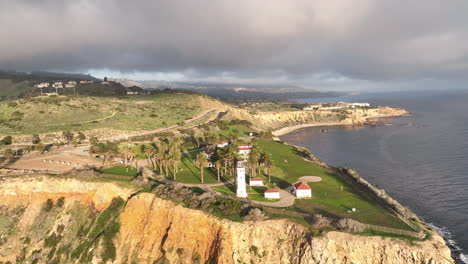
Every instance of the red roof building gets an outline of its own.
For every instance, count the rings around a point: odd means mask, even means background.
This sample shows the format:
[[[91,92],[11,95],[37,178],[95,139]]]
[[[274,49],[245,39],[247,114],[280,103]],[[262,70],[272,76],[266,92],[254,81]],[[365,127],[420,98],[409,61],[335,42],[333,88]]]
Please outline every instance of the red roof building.
[[[294,188],[297,190],[309,190],[311,189],[310,186],[305,183],[301,182],[297,182],[299,183],[294,184]]]
[[[264,197],[268,199],[280,199],[280,193],[278,189],[269,189],[264,192]]]
[[[250,181],[263,181],[263,179],[261,178],[251,178]]]
[[[295,194],[297,198],[308,198],[312,197],[312,190],[308,184],[307,183],[299,182],[295,184],[294,185],[294,194]]]

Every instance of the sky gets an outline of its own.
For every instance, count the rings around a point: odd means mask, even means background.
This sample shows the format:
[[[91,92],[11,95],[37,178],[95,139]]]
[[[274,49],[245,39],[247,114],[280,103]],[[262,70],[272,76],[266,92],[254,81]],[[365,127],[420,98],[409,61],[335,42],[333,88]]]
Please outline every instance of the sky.
[[[356,90],[417,89],[423,87],[443,88],[454,86],[464,88],[468,83],[468,1],[464,0],[292,0],[138,0],[75,0],[71,1],[47,0],[0,0],[0,69],[25,71],[38,70],[90,73],[99,77],[127,78],[141,80],[193,81],[264,84],[292,84],[319,90]]]

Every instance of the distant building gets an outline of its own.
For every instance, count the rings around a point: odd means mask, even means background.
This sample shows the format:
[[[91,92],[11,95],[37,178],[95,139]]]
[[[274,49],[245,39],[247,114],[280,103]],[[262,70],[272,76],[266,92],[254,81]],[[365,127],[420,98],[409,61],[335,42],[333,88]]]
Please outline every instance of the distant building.
[[[127,95],[138,95],[139,93],[140,92],[128,91],[127,90]]]
[[[41,83],[34,85],[38,88],[45,88],[49,87],[50,84],[48,82],[45,82]]]
[[[249,181],[249,185],[252,186],[264,186],[263,179],[261,178],[251,178]]]
[[[223,148],[228,146],[229,144],[229,142],[227,141],[222,141],[217,143],[216,142],[216,147],[219,148]]]
[[[299,182],[293,185],[294,188],[293,191],[296,197],[299,198],[308,198],[312,197],[312,191],[309,185],[305,183],[301,182]]]
[[[204,156],[207,158],[211,158],[214,153],[214,150],[210,149],[205,149],[203,152]]]
[[[269,189],[264,192],[264,197],[267,199],[280,199],[280,191],[277,189]]]
[[[213,162],[212,161],[212,157],[214,153],[214,150],[210,149],[205,149],[203,152],[203,154],[207,160],[208,161],[207,166],[209,168],[213,167],[215,166]]]
[[[89,80],[82,80],[81,79],[80,84],[90,84],[94,82],[90,80]]]
[[[240,144],[239,147],[238,154],[241,155],[248,155],[251,151],[252,145],[250,144]]]
[[[75,86],[75,84],[66,83],[64,86],[66,88],[74,88]]]
[[[75,81],[69,81],[68,84],[75,85],[78,83]]]
[[[52,85],[53,88],[63,88],[63,82],[54,82]]]

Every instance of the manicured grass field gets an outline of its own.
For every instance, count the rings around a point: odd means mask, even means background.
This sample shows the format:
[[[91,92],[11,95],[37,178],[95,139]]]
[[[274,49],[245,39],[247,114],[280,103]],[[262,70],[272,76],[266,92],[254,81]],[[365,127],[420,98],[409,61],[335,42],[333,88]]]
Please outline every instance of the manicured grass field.
[[[22,100],[15,106],[6,102],[0,102],[0,134],[21,134],[44,133],[68,130],[74,131],[107,128],[120,130],[133,131],[148,130],[171,126],[197,116],[203,111],[199,96],[181,93],[162,93],[150,96],[114,97],[45,97]]]
[[[275,167],[272,171],[271,175],[272,181],[282,188],[285,188],[298,181],[298,178],[302,176],[317,176],[324,177],[329,176],[328,172],[323,168],[316,164],[305,160],[303,156],[295,149],[295,147],[268,140],[259,140],[258,143],[261,150],[272,154],[273,162]]]
[[[179,171],[177,175],[177,181],[184,183],[197,184],[201,183],[200,168],[194,164],[194,160],[198,154],[198,152],[195,153],[183,154],[181,162],[179,164]],[[204,183],[216,183],[218,182],[215,168],[204,168]],[[173,179],[173,173],[171,169],[169,173],[171,175],[167,178]],[[221,176],[221,181],[226,181],[227,179]]]
[[[356,190],[339,177],[331,174],[317,164],[306,160],[302,157],[294,147],[276,142],[263,140],[259,140],[259,145],[262,150],[271,153],[276,168],[272,172],[272,180],[278,184],[282,188],[289,186],[297,181],[300,176],[321,176],[322,182],[308,183],[312,190],[312,199],[306,199],[296,200],[293,209],[300,212],[311,213],[318,213],[332,217],[349,217],[365,223],[403,229],[410,229],[409,227],[387,211],[382,206],[362,195]],[[356,208],[356,212],[351,212],[352,208]]]
[[[248,199],[252,200],[270,202],[275,202],[279,200],[280,199],[268,199],[264,198],[264,193],[267,189],[267,187],[258,186],[252,187],[247,186]],[[224,194],[232,196],[236,196],[236,187],[233,185],[222,185],[224,186],[219,186],[211,187],[214,189]]]
[[[125,166],[116,166],[114,167],[113,167],[101,170],[102,173],[107,174],[119,175],[128,176],[134,177],[137,176],[138,172],[136,168],[129,166],[128,167],[128,172],[127,169]]]

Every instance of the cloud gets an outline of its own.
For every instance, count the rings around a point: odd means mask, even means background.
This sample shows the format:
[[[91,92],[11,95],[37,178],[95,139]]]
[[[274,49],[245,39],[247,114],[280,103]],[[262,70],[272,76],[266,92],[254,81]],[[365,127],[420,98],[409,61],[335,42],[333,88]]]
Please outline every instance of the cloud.
[[[0,69],[86,71],[93,69],[107,69],[114,72],[143,72],[178,73],[195,78],[226,76],[243,79],[279,77],[293,81],[314,79],[318,76],[337,76],[348,79],[371,81],[438,79],[466,79],[468,56],[468,2],[461,0],[444,1],[428,0],[424,1],[386,0],[377,1],[365,0],[344,1],[338,0],[219,0],[215,1],[201,0],[194,1],[162,0],[158,1],[92,0],[61,1],[57,0],[16,1],[0,1]]]

